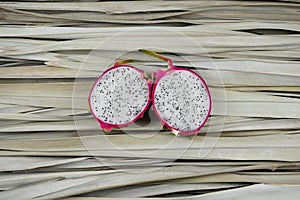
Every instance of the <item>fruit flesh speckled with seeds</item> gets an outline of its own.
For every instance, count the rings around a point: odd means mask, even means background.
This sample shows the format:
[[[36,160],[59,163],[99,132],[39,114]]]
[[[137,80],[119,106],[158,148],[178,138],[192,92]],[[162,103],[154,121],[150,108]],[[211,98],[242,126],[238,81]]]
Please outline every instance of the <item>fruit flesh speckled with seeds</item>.
[[[98,80],[94,84],[89,96],[89,103],[90,109],[93,115],[98,121],[100,123],[100,127],[106,131],[111,131],[112,128],[119,128],[130,125],[130,124],[143,116],[144,112],[146,112],[151,100],[150,96],[151,84],[144,77],[144,72],[131,66],[125,65],[120,66],[116,65],[102,73]]]
[[[161,75],[156,82],[153,94],[153,100],[155,111],[165,126],[173,130],[178,131],[179,134],[184,135],[188,135],[197,134],[206,121],[209,114],[211,101],[207,86],[203,80],[193,72],[186,69],[174,68],[167,71],[160,71]]]
[[[178,134],[182,136],[197,135],[208,119],[212,106],[211,96],[208,87],[203,78],[191,70],[183,68],[175,67],[171,59],[162,56],[154,52],[147,50],[139,50],[142,52],[168,62],[169,68],[165,70],[159,70],[155,72],[156,80],[153,87],[152,92],[153,110],[164,126],[171,130],[174,134]]]

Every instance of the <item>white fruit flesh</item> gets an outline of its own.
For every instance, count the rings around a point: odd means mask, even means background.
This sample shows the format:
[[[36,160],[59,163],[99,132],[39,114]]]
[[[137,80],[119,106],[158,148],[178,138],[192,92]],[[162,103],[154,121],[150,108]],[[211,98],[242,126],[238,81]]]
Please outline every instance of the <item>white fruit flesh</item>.
[[[196,129],[203,125],[209,113],[210,103],[210,99],[209,94],[204,82],[197,76],[191,72],[186,70],[172,70],[167,74],[160,79],[156,86],[154,94],[154,101],[155,107],[160,117],[170,126],[176,130],[185,131],[191,131]]]
[[[130,122],[135,119],[138,115],[142,113],[146,107],[149,99],[149,91],[147,81],[142,77],[142,73],[133,68],[129,67],[122,66],[122,67],[115,68],[108,71],[102,76],[95,85],[91,94],[90,99],[91,108],[93,113],[102,121],[106,123],[113,124],[125,124]]]

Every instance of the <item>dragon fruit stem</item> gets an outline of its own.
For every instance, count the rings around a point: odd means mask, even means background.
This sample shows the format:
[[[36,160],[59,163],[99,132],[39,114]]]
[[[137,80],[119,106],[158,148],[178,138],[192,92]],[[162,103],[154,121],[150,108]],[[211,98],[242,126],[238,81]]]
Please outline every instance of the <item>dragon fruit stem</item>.
[[[173,65],[173,63],[171,59],[158,54],[159,53],[156,53],[152,51],[144,49],[140,49],[139,51],[141,52],[157,58],[161,60],[165,60],[164,61],[168,62],[170,68],[171,68],[175,67]]]
[[[138,62],[138,60],[130,59],[125,59],[127,60],[122,60],[115,62],[114,66],[119,66],[127,64],[127,63]]]

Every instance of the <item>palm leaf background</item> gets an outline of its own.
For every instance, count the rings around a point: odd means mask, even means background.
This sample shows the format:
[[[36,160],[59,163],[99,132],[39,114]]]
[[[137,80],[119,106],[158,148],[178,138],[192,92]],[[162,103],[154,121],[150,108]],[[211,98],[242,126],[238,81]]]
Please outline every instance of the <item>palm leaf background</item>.
[[[299,64],[300,50],[299,0],[253,1],[204,1],[75,1],[35,1],[9,1],[0,3],[0,138],[0,199],[56,199],[60,198],[79,199],[138,199],[142,198],[185,199],[270,199],[298,199],[300,192],[300,68]],[[148,73],[166,67],[165,63],[140,53],[136,50],[146,47],[172,58],[176,66],[191,67],[205,78],[211,90],[213,101],[213,109],[211,117],[199,136],[182,138],[173,136],[168,130],[161,130],[160,123],[152,123],[147,126],[147,119],[142,119],[138,127],[129,127],[104,135],[88,111],[87,97],[92,84],[102,71],[119,59],[135,59],[140,61],[134,64]],[[216,142],[208,145],[209,140]]]

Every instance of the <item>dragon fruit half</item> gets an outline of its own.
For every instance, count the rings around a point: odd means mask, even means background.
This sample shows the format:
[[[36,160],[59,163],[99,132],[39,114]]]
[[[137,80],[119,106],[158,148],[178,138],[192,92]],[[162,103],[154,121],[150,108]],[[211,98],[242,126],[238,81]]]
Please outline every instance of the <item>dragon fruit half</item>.
[[[173,65],[172,60],[150,51],[146,50],[142,50],[143,52],[168,62],[170,67],[166,70],[159,70],[155,72],[156,80],[152,89],[152,97],[153,109],[157,116],[166,127],[173,131],[174,134],[179,134],[183,136],[198,134],[201,128],[206,122],[210,114],[212,102],[209,90],[204,80],[196,73],[189,69],[176,67]]]
[[[103,72],[99,78],[95,82],[90,92],[88,100],[91,112],[95,118],[100,124],[100,126],[103,130],[108,132],[115,128],[119,128],[127,126],[134,122],[143,116],[150,104],[151,100],[151,83],[147,81],[144,71],[135,68],[135,67],[123,64],[130,62],[127,60],[118,62],[112,67]]]

